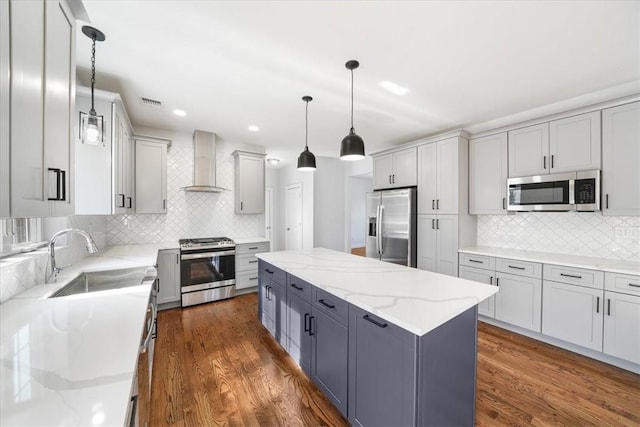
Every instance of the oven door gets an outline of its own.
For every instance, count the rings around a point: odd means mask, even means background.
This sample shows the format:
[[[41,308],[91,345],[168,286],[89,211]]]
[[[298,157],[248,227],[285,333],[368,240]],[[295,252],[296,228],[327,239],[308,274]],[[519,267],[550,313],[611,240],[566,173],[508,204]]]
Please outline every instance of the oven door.
[[[183,293],[214,288],[215,287],[226,286],[235,284],[235,249],[229,249],[218,251],[214,251],[209,248],[200,252],[185,252],[181,253],[181,263],[180,267],[181,275],[181,288]]]
[[[507,210],[512,211],[566,211],[575,210],[574,185],[576,173],[569,173],[567,174],[559,174],[544,176],[539,176],[516,178],[512,178],[508,179],[508,203]]]

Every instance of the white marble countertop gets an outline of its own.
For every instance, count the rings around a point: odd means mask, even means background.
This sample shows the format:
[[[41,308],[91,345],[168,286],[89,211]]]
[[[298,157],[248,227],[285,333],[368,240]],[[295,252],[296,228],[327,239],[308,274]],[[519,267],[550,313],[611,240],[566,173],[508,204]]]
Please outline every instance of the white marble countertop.
[[[144,323],[151,288],[150,284],[105,291],[54,298],[46,298],[81,272],[97,271],[155,264],[158,249],[178,246],[171,244],[132,245],[108,247],[94,256],[87,257],[77,264],[64,270],[56,284],[37,285],[20,295],[0,305],[0,425],[61,426],[122,426],[125,422]]]
[[[480,246],[460,248],[459,252],[464,253],[512,259],[571,267],[589,269],[616,273],[640,275],[640,262],[626,261],[604,258],[600,258],[561,254],[530,251],[514,249]]]
[[[402,266],[322,248],[315,248],[310,250],[274,252],[257,254],[257,257],[326,291],[352,304],[370,312],[419,336],[426,334],[461,313],[496,293],[497,287],[449,276]]]

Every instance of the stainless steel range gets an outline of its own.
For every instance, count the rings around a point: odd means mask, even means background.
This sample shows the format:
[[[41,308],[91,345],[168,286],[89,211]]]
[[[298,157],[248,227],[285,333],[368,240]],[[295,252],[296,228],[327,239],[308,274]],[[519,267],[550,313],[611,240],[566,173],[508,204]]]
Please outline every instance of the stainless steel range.
[[[183,307],[234,297],[235,293],[235,241],[225,237],[218,238],[180,239],[181,301]]]

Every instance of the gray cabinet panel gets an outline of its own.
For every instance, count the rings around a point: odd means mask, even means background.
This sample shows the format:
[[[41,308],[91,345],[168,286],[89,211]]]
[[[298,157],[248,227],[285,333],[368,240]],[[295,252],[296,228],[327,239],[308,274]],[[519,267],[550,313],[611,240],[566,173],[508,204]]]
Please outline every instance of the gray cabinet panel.
[[[285,335],[289,338],[288,339],[285,347],[291,357],[302,367],[305,372],[309,373],[311,364],[311,336],[309,332],[311,320],[311,304],[292,293],[288,293],[287,298],[287,326]]]
[[[312,311],[313,317],[311,327],[312,339],[312,379],[344,416],[347,416],[348,378],[348,329],[321,310],[313,306]]]

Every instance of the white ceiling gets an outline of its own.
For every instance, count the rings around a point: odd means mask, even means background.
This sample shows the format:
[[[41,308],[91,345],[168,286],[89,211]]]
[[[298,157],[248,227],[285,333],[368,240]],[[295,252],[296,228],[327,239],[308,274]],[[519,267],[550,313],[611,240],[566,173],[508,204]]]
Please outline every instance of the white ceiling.
[[[315,98],[309,105],[309,147],[316,155],[338,157],[340,141],[349,131],[350,74],[343,64],[350,59],[360,60],[360,68],[355,71],[355,130],[362,136],[368,153],[439,132],[484,122],[621,85],[636,92],[640,90],[640,2],[636,1],[459,1],[142,1],[83,1],[93,25],[106,33],[106,42],[98,43],[96,55],[97,88],[120,91],[134,125],[190,131],[200,129],[214,132],[224,140],[265,146],[268,154],[291,159],[304,148],[305,116],[303,94]],[[89,68],[90,40],[78,31],[78,67]],[[377,86],[385,79],[410,89],[406,95],[396,96]],[[139,96],[161,100],[165,106],[159,110],[140,104]],[[187,117],[177,117],[171,112],[176,108],[187,111]],[[250,123],[261,127],[257,134],[247,131]]]

